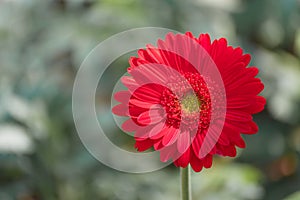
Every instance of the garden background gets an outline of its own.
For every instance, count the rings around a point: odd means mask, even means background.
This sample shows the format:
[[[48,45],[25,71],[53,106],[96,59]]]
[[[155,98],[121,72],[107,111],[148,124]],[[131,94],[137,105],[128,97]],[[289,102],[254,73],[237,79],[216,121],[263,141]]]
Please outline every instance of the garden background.
[[[216,158],[211,169],[192,174],[194,200],[282,200],[300,200],[300,193],[295,194],[300,188],[300,0],[294,0],[153,0],[103,0],[95,1],[73,0],[0,0],[0,200],[85,200],[89,199],[112,200],[173,200],[179,198],[179,170],[172,165],[158,171],[144,174],[131,174],[119,172],[109,168],[99,162],[89,154],[80,141],[75,128],[72,113],[72,88],[76,73],[84,59],[97,44],[112,35],[132,28],[150,26],[170,28],[182,32],[190,31],[197,35],[201,33],[208,33],[214,38],[226,37],[230,45],[239,46],[252,55],[252,65],[256,65],[261,71],[260,76],[266,86],[262,94],[267,98],[266,110],[254,117],[260,128],[258,134],[252,136],[244,135],[248,148],[239,151],[236,158]],[[115,61],[106,72],[103,80],[107,85],[107,91],[96,91],[110,98],[116,74],[123,73],[128,66],[129,53]],[[130,149],[133,145],[133,139],[127,136],[116,126],[111,113],[99,117],[111,131],[108,136],[115,144]],[[111,104],[98,96],[96,100],[96,107]]]

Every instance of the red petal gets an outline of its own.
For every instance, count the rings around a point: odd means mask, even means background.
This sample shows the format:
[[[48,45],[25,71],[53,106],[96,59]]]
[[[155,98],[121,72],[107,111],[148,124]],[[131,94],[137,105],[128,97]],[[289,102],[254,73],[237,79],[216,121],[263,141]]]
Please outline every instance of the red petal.
[[[195,172],[199,172],[201,171],[203,167],[203,163],[202,160],[200,160],[191,150],[191,158],[190,163],[192,168]]]
[[[139,87],[132,95],[133,97],[142,101],[149,102],[155,104],[159,103],[160,101],[161,94],[164,87],[155,85],[155,87],[154,88],[154,84],[147,84],[149,85]],[[157,89],[159,88],[160,90]]]
[[[257,133],[258,129],[258,127],[255,122],[251,121],[246,123],[242,123],[234,121],[227,120],[229,121],[225,122],[229,124],[227,125],[233,129],[238,130],[238,131],[243,133],[246,134],[253,134]]]
[[[235,157],[236,155],[236,147],[235,149],[234,145],[222,146],[224,145],[218,145],[218,154],[225,156]]]
[[[199,39],[198,39],[200,44],[202,44],[200,45],[204,47],[202,48],[205,48],[207,52],[209,52],[211,47],[211,45],[210,36],[207,34],[200,34]]]
[[[126,104],[127,101],[127,104],[129,100],[131,95],[129,91],[118,91],[120,92],[116,92],[114,95],[115,100],[122,103]]]
[[[139,115],[137,119],[138,123],[143,124],[141,125],[155,124],[161,121],[162,121],[163,117],[162,115],[161,117],[160,111],[156,109],[151,109],[150,107],[150,110],[142,113]]]
[[[208,154],[203,160],[203,166],[206,168],[210,168],[212,165],[212,160],[213,158],[211,154]]]
[[[174,149],[173,145],[169,146],[166,146],[160,150],[160,159],[162,162],[166,162],[167,161],[174,156],[175,152],[174,151],[175,147]]]
[[[128,105],[120,104],[117,105],[112,108],[112,112],[116,115],[121,116],[129,116],[128,107]]]
[[[153,129],[149,132],[149,137],[152,139],[159,139],[154,137],[156,136],[163,131],[165,127],[165,123],[163,122],[159,122],[161,123],[156,124]]]
[[[139,86],[137,82],[132,78],[134,77],[128,76],[124,76],[121,78],[121,82],[130,90],[128,91],[133,91],[137,89]]]
[[[243,122],[247,122],[252,120],[252,117],[250,113],[243,112],[237,111],[239,110],[234,111],[232,110],[228,110],[228,112],[226,114],[226,119],[236,121]]]
[[[136,81],[136,82],[141,84],[141,85],[154,83],[160,85],[164,85],[166,82],[166,77],[168,77],[171,75],[169,74],[168,73],[167,68],[162,66],[161,64],[151,63],[146,64],[148,65],[142,65],[137,68],[136,69],[131,71],[131,74]]]
[[[188,131],[187,131],[180,133],[180,135],[178,137],[177,144],[177,148],[179,153],[183,153],[189,148],[191,144],[191,140],[190,135]]]
[[[188,163],[189,165],[190,159],[190,148],[189,148],[175,161],[174,162],[175,166],[179,167],[183,167],[183,168],[187,167]]]
[[[192,147],[195,155],[197,155],[197,158],[200,152],[200,149],[202,145],[203,139],[203,135],[201,134],[197,134],[195,138],[192,143]]]
[[[139,151],[144,151],[148,149],[152,146],[153,146],[153,144],[152,140],[148,139],[144,139],[146,140],[136,141],[135,146],[135,148]]]
[[[131,119],[126,120],[122,125],[122,128],[124,131],[131,132],[135,131],[140,127]]]
[[[179,134],[179,130],[175,128],[171,127],[170,126],[166,133],[162,139],[162,143],[164,146],[168,146],[174,143],[177,139]]]
[[[153,103],[149,102],[142,101],[137,99],[130,99],[130,104],[132,104],[141,108],[144,108],[149,109],[152,105],[153,107]]]
[[[150,138],[156,140],[157,139],[161,139],[161,137],[165,136],[168,132],[171,127],[172,126],[164,126],[164,127],[160,132]]]
[[[159,150],[163,148],[164,147],[166,146],[162,145],[162,141],[161,140],[157,140],[154,144],[154,146],[153,146],[155,150]]]

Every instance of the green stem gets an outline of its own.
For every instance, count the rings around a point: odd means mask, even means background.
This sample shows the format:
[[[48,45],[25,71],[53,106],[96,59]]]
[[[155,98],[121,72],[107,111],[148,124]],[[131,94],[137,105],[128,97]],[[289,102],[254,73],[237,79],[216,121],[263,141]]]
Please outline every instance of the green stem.
[[[192,200],[191,194],[191,190],[190,175],[190,167],[189,165],[185,168],[180,168],[181,178],[181,199],[184,200]]]

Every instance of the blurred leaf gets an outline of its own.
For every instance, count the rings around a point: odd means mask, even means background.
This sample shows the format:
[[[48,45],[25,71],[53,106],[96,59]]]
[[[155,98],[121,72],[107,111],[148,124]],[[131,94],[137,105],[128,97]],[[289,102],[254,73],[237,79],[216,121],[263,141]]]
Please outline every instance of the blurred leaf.
[[[300,198],[300,191],[298,192],[296,192],[284,199],[285,200],[299,200]]]

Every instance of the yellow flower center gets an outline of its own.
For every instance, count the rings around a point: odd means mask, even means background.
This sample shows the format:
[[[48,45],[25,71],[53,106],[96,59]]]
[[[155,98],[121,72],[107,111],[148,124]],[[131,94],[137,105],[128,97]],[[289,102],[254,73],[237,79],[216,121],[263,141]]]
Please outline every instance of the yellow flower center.
[[[201,102],[200,102],[198,97],[194,94],[188,94],[184,96],[181,101],[181,106],[182,110],[186,113],[196,113],[200,111]]]

